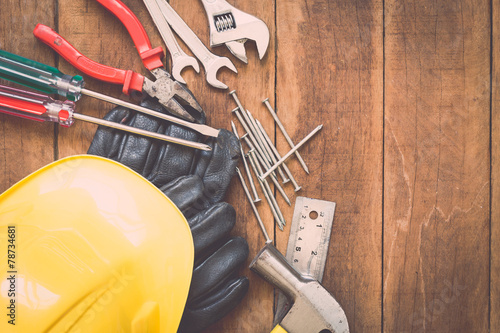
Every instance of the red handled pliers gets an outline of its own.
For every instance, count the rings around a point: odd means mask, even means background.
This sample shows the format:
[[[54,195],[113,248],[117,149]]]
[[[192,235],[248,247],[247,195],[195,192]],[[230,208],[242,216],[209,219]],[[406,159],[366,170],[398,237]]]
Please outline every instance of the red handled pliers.
[[[204,112],[190,91],[183,85],[177,81],[173,80],[171,76],[163,67],[162,59],[164,55],[164,50],[160,47],[152,49],[150,41],[143,26],[129,8],[119,0],[96,0],[102,5],[120,19],[127,29],[133,40],[145,67],[155,76],[156,80],[152,81],[142,75],[129,70],[122,70],[100,64],[84,56],[62,37],[49,27],[39,23],[34,30],[34,36],[53,49],[75,67],[86,74],[103,81],[123,85],[123,92],[128,95],[132,91],[137,91],[156,98],[169,111],[187,120],[192,121],[204,119]]]

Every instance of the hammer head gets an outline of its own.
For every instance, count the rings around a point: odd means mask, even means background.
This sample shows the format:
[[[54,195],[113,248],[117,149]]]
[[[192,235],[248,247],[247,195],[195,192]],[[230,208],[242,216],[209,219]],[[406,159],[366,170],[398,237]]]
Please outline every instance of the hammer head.
[[[347,319],[343,310],[333,296],[316,280],[312,280],[304,283],[303,287],[299,290],[291,308],[281,321],[280,325],[290,333],[297,332],[321,332],[348,333],[349,329]]]
[[[258,274],[279,289],[290,299],[293,305],[279,324],[289,333],[317,333],[321,332],[344,333],[348,333],[349,329],[347,319],[343,310],[339,304],[335,299],[318,281],[304,277],[298,272],[288,263],[283,255],[271,244],[267,244],[250,264],[250,269]]]

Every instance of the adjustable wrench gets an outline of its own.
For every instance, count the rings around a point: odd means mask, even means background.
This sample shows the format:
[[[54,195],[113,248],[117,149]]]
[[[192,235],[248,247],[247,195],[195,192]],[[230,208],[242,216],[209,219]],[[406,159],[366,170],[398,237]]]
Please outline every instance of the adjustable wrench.
[[[232,6],[224,0],[201,0],[205,8],[209,22],[210,32],[210,43],[211,47],[225,44],[233,55],[245,63],[248,61],[245,50],[244,44],[248,39],[255,40],[260,59],[262,59],[266,51],[269,44],[270,34],[266,25],[263,21]]]
[[[181,48],[177,42],[170,27],[161,13],[156,0],[143,0],[143,1],[147,8],[171,55],[172,61],[172,68],[171,72],[174,79],[181,83],[186,84],[185,80],[182,78],[181,73],[185,67],[192,66],[195,71],[199,74],[199,65],[196,59],[186,54]]]
[[[226,57],[219,57],[210,52],[196,35],[169,4],[164,0],[156,0],[161,12],[172,28],[190,49],[202,64],[205,69],[207,82],[215,88],[225,89],[229,88],[225,84],[217,79],[216,75],[218,70],[222,67],[227,67],[234,72],[238,73],[233,63]]]

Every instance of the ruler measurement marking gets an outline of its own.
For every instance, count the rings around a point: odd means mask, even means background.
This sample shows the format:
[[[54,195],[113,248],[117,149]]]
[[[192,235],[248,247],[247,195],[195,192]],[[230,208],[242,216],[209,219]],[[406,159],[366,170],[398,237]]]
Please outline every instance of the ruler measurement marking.
[[[333,202],[302,197],[297,197],[294,210],[287,249],[286,256],[287,261],[299,272],[303,275],[317,280],[321,282],[325,266],[336,204]],[[278,297],[275,320],[280,320],[282,315],[288,311],[290,304],[281,293]]]

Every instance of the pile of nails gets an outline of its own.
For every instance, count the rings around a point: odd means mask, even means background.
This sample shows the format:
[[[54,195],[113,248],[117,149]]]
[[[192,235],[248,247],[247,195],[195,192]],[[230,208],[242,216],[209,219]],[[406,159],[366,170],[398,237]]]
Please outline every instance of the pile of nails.
[[[235,124],[231,121],[232,130],[237,137],[242,141],[244,141],[249,150],[246,155],[241,144],[240,147],[244,166],[250,185],[253,197],[248,188],[244,178],[239,169],[237,167],[237,172],[245,192],[260,226],[263,230],[267,240],[269,239],[255,204],[261,201],[258,195],[249,165],[250,164],[272,213],[279,228],[283,230],[286,223],[282,213],[274,196],[267,179],[269,177],[282,197],[289,206],[291,204],[290,200],[278,180],[278,173],[284,184],[290,182],[293,184],[295,193],[301,189],[286,164],[284,163],[287,158],[294,154],[307,174],[309,174],[308,168],[297,149],[322,128],[322,125],[317,127],[301,141],[295,146],[277,115],[271,106],[267,98],[263,101],[291,148],[289,152],[282,157],[272,142],[272,141],[262,125],[248,110],[244,109],[234,90],[229,93],[235,100],[237,107],[232,112],[236,117],[246,132],[243,136],[239,136]]]

